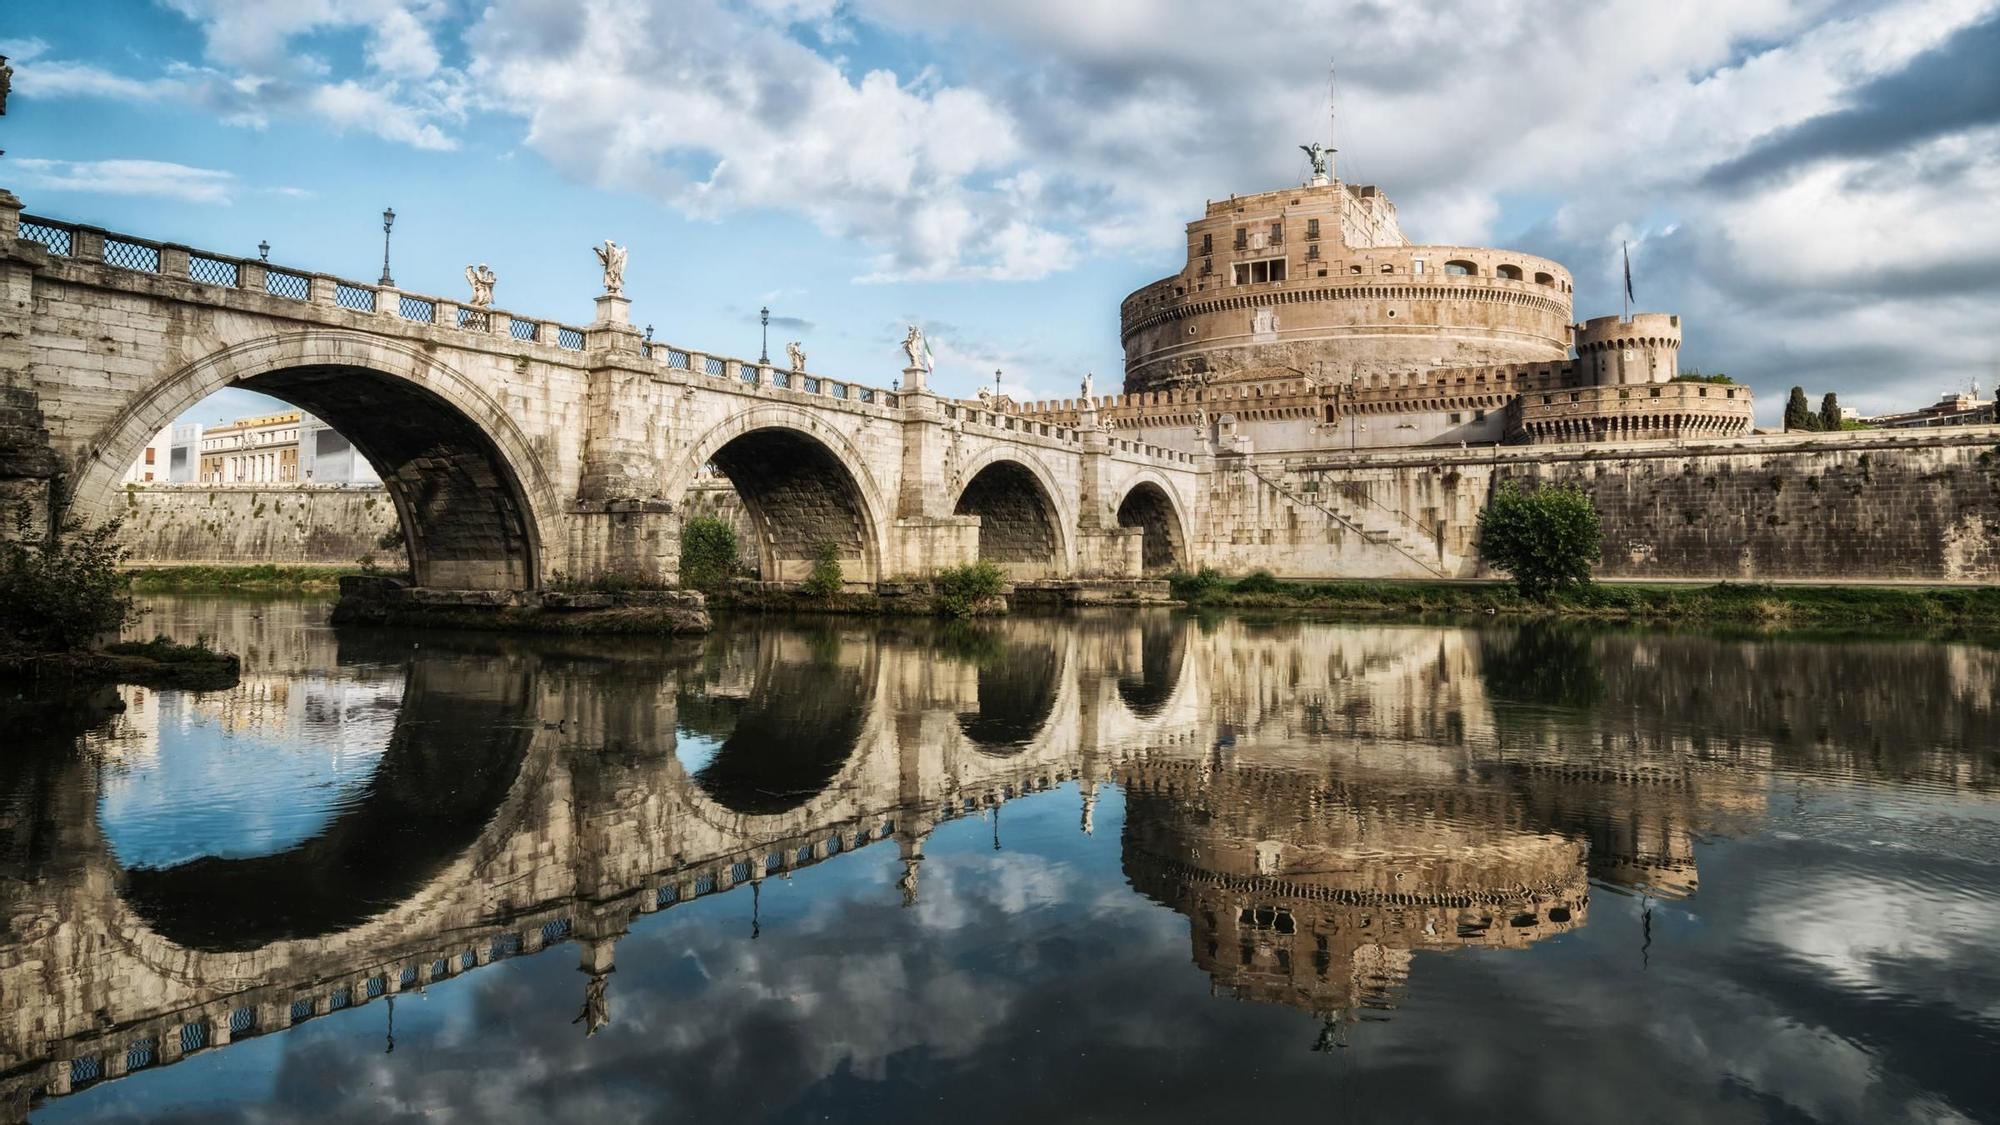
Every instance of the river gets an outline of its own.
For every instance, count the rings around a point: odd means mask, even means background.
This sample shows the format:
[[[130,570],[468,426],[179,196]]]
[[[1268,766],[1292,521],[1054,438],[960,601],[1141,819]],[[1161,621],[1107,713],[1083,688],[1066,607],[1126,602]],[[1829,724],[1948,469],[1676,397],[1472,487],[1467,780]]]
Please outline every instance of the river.
[[[147,597],[135,634],[207,639],[244,657],[239,687],[202,694],[124,687],[28,714],[0,766],[0,1108],[42,1120],[908,1120],[1885,1121],[2000,1121],[2000,961],[2000,651],[1972,645],[1508,627],[1317,623],[1129,611],[944,625],[852,619],[723,618],[707,639],[562,638],[330,629],[313,601]]]

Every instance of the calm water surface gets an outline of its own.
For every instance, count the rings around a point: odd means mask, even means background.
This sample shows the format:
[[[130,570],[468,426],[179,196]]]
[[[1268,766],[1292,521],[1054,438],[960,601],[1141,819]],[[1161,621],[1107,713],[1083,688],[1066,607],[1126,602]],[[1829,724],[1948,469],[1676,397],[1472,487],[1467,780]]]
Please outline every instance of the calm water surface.
[[[139,631],[208,637],[246,656],[241,686],[208,695],[123,687],[16,721],[0,776],[0,1110],[41,1120],[815,1120],[2000,1121],[2000,788],[1999,653],[1976,646],[1247,621],[1130,614],[1008,621],[958,629],[848,621],[737,620],[696,642],[331,631],[318,604],[154,598]]]

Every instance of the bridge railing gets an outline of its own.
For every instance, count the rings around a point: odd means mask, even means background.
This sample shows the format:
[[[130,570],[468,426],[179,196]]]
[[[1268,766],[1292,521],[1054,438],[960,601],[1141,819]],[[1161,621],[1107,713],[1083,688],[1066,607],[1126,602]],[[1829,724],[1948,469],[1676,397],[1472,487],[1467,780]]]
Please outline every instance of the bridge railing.
[[[284,300],[394,318],[467,333],[504,335],[516,341],[541,344],[578,352],[586,347],[585,329],[548,320],[525,318],[503,310],[469,306],[449,298],[404,292],[391,287],[278,265],[263,258],[240,257],[150,240],[50,218],[22,214],[18,236],[43,245],[53,256],[220,288],[254,292]]]
[[[285,300],[398,319],[451,331],[495,335],[570,351],[584,351],[588,345],[588,329],[491,308],[470,306],[449,298],[405,292],[393,287],[280,266],[261,258],[243,258],[135,237],[46,217],[22,214],[19,225],[20,238],[42,244],[53,256],[220,288],[258,292]],[[900,406],[900,393],[865,384],[648,342],[641,345],[642,354],[666,367],[790,392],[893,410]]]
[[[787,397],[795,396],[845,401],[890,410],[898,409],[902,403],[899,392],[804,371],[781,368],[768,363],[726,357],[649,341],[645,355],[669,370],[683,370],[711,377],[725,383],[738,383],[788,392]]]

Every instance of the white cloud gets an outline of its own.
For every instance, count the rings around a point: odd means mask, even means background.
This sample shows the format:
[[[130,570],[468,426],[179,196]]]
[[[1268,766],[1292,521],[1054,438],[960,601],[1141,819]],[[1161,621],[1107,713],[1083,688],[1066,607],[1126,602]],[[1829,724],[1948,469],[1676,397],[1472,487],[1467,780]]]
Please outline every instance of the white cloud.
[[[866,275],[870,279],[1037,278],[1071,262],[1068,237],[1038,220],[1033,180],[1010,178],[1026,156],[1013,123],[986,95],[920,75],[906,83],[884,69],[849,78],[833,63],[786,35],[784,24],[701,0],[684,3],[606,2],[579,8],[547,0],[513,0],[493,5],[469,37],[474,81],[494,104],[528,119],[528,145],[560,167],[597,184],[649,192],[693,214],[719,217],[762,206],[797,211],[830,233],[858,239],[883,251]]]
[[[25,158],[10,163],[33,184],[58,189],[124,195],[158,196],[200,203],[229,204],[237,179],[229,172],[149,160],[108,160],[79,162]]]
[[[366,86],[350,80],[316,88],[308,95],[307,104],[315,113],[338,131],[357,130],[417,148],[442,151],[457,148],[456,141],[448,136],[434,123],[413,115],[398,101],[392,88]]]

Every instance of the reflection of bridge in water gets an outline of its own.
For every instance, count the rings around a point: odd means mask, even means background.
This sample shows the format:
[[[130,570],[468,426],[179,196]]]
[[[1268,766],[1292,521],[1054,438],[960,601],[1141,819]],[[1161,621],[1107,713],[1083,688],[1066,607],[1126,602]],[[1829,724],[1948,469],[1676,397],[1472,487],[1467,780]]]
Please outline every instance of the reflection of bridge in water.
[[[1660,895],[1695,893],[1694,840],[1759,818],[1775,777],[1797,762],[1985,788],[1994,784],[1993,653],[1933,646],[1794,646],[1782,664],[1763,645],[1414,628],[1210,625],[1162,616],[1012,621],[963,634],[834,626],[725,632],[696,647],[428,637],[416,654],[386,633],[339,637],[339,651],[282,652],[253,667],[241,700],[269,700],[272,681],[310,666],[401,684],[401,708],[363,796],[309,841],[268,855],[122,870],[96,817],[100,773],[91,755],[43,754],[6,778],[12,806],[26,810],[0,857],[7,932],[0,954],[0,1079],[9,1108],[236,1042],[561,943],[576,945],[591,1025],[609,1018],[615,945],[636,918],[894,841],[905,902],[920,896],[924,843],[939,823],[1076,781],[1089,829],[1098,783],[1115,780],[1128,794],[1120,849],[1133,888],[1188,916],[1195,963],[1226,993],[1338,1017],[1391,1003],[1416,951],[1521,947],[1586,923],[1591,883]],[[1896,692],[1942,701],[1922,717],[1888,707]],[[170,622],[228,640],[241,621]],[[1850,686],[1839,700],[1796,689],[1823,682]]]

